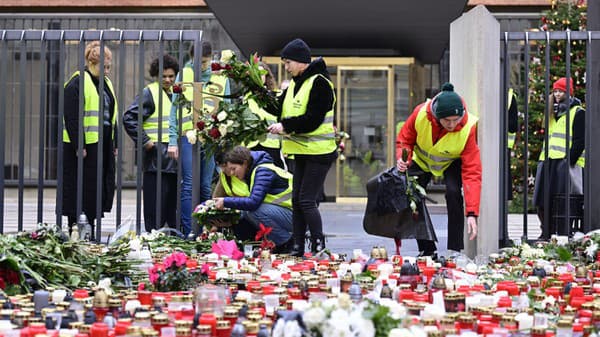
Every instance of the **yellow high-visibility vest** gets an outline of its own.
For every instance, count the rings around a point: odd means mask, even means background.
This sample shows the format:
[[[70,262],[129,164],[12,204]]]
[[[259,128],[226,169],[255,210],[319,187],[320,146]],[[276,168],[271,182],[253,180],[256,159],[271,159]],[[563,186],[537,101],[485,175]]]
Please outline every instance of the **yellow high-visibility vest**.
[[[313,131],[307,133],[292,135],[293,139],[287,139],[284,137],[282,141],[282,152],[285,154],[310,154],[314,155],[332,153],[337,147],[335,140],[335,133],[333,125],[334,117],[335,94],[331,110],[327,112],[321,125]],[[321,74],[316,74],[305,80],[296,94],[294,96],[295,86],[295,81],[292,79],[288,88],[283,102],[281,119],[300,116],[306,113],[307,106],[311,89],[316,78],[320,76],[325,79],[333,91],[333,84]]]
[[[227,196],[246,197],[250,196],[250,190],[248,185],[243,181],[239,179],[235,176],[230,176],[231,182],[231,186],[227,180],[228,176],[221,172],[220,171],[219,177],[220,181],[225,193]]]
[[[166,92],[161,88],[159,82],[153,82],[147,86],[152,96],[155,107],[153,114],[143,122],[143,128],[146,133],[153,142],[157,142],[159,134],[159,125],[162,129],[161,142],[168,143],[169,139],[169,115],[171,110],[172,104]],[[162,94],[162,120],[160,124],[159,123],[159,90]],[[140,101],[140,110],[142,105]]]
[[[268,121],[269,125],[277,122],[277,118],[263,109],[259,107],[255,100],[248,97],[249,94],[245,96],[250,110],[262,119]],[[270,133],[267,133],[267,139],[261,142],[257,140],[251,142],[245,145],[246,147],[251,148],[259,144],[264,147],[267,148],[279,149],[281,146],[281,137],[282,136]]]
[[[559,159],[566,158],[566,153],[567,149],[565,139],[566,141],[566,114],[560,116],[557,121],[552,113],[549,122],[549,159]],[[574,118],[577,111],[583,107],[577,105],[570,108],[569,116],[570,118],[570,125],[571,129],[568,149],[570,149],[572,142]],[[585,149],[578,159],[576,164],[581,167],[585,167]],[[542,161],[545,159],[545,149],[543,146],[539,160]]]
[[[428,104],[424,104],[419,112],[415,121],[415,128],[417,132],[417,139],[413,151],[413,155],[412,159],[426,172],[430,172],[435,176],[442,176],[444,171],[449,167],[454,160],[459,159],[464,149],[471,130],[477,122],[477,118],[473,115],[469,114],[467,124],[462,127],[462,129],[456,132],[448,132],[434,145],[432,139],[432,126],[427,117],[427,112],[426,108]]]
[[[98,135],[100,118],[99,113],[100,96],[90,74],[84,71],[84,101],[83,124],[85,144],[91,144],[98,143],[99,136]],[[114,139],[114,128],[116,124],[117,113],[118,109],[112,84],[109,78],[105,77],[105,83],[114,99],[114,107],[111,120],[111,123],[113,127],[112,135],[112,139]],[[63,142],[69,143],[71,142],[66,128],[63,128]],[[65,88],[69,82],[79,75],[79,71],[75,71],[71,76],[69,80],[64,84]]]

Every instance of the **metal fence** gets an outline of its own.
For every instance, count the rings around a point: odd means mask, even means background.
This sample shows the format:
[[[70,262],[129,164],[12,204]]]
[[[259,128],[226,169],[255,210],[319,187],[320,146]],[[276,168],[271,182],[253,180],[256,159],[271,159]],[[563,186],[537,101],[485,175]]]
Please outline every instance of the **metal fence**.
[[[520,104],[520,136],[516,146],[522,146],[522,157],[513,157],[507,150],[508,112],[499,127],[503,168],[509,168],[509,163],[522,162],[522,185],[515,188],[521,192],[523,220],[523,241],[534,239],[527,236],[529,224],[527,214],[533,210],[531,203],[531,177],[536,177],[536,167],[530,167],[531,160],[537,161],[537,158],[530,158],[531,129],[535,122],[530,119],[531,113],[530,104],[535,93],[532,89],[532,62],[540,65],[544,72],[543,78],[544,86],[543,100],[545,104],[543,129],[547,131],[543,135],[538,133],[537,137],[543,137],[545,158],[548,158],[548,135],[550,115],[549,102],[548,98],[551,93],[552,84],[557,77],[586,78],[579,73],[573,74],[572,70],[573,46],[585,45],[586,74],[593,74],[591,66],[594,55],[592,51],[600,39],[600,32],[582,31],[543,32],[506,32],[501,35],[501,45],[503,53],[501,57],[502,95],[500,111],[507,111],[508,89],[516,82],[514,78],[525,78],[523,87],[513,88],[519,92]],[[560,234],[571,233],[576,230],[586,231],[594,227],[593,224],[584,224],[583,210],[589,203],[587,195],[585,204],[583,195],[572,195],[568,197],[544,193],[543,198],[543,221],[558,225],[550,234]],[[508,203],[501,203],[500,236],[501,244],[508,244],[507,227]],[[584,107],[599,99],[588,91],[590,86],[584,82],[577,86],[586,86],[585,97],[579,97],[583,102]],[[586,149],[593,143],[589,140],[593,131],[589,124],[590,111],[586,115]],[[570,112],[567,108],[565,139],[571,140]],[[590,175],[589,169],[584,169],[584,191],[589,191]],[[515,59],[508,54],[514,54],[515,46],[522,50],[520,61],[511,63]],[[565,59],[565,69],[556,69],[555,58]],[[550,213],[555,206],[563,207],[564,214],[559,215]],[[513,192],[501,188],[501,200],[507,200],[508,194]],[[571,179],[566,178],[564,191],[571,191]],[[506,186],[507,175],[500,174],[500,186]],[[549,185],[556,183],[544,178],[544,191],[548,191]],[[589,150],[584,152],[587,166],[590,162]],[[548,165],[543,165],[544,176],[549,177]],[[543,59],[537,58],[539,49],[543,51]],[[569,146],[567,146],[566,161],[570,160]],[[556,48],[556,41],[561,41],[564,47]]]
[[[150,60],[167,53],[177,58],[181,68],[188,59],[187,53],[190,46],[194,44],[196,52],[195,67],[199,69],[201,51],[202,30],[98,30],[0,30],[0,120],[5,130],[0,135],[0,166],[4,168],[4,173],[0,178],[0,200],[5,200],[5,182],[14,183],[18,189],[17,209],[9,211],[17,213],[17,230],[22,231],[24,222],[23,215],[24,190],[26,186],[37,186],[37,222],[49,221],[42,216],[44,209],[44,187],[56,183],[56,223],[61,224],[63,168],[63,135],[64,84],[75,71],[84,72],[85,66],[84,54],[86,43],[97,40],[101,43],[100,69],[104,68],[104,45],[112,49],[113,59],[112,73],[109,77],[114,85],[118,110],[116,136],[119,151],[116,160],[116,225],[121,223],[122,188],[124,180],[134,180],[137,187],[136,230],[140,232],[141,196],[141,170],[142,146],[135,148],[123,131],[120,121],[124,110],[151,80],[145,75]],[[102,229],[101,182],[98,177],[96,200],[96,237],[101,238]],[[77,176],[77,214],[81,214],[82,204],[82,160],[79,156]],[[4,232],[4,201],[0,205],[0,232]],[[106,140],[99,131],[99,149]],[[99,87],[100,93],[106,84],[104,80],[100,80]],[[97,163],[98,173],[102,170],[102,158]],[[99,111],[101,117],[105,106],[100,102]],[[83,112],[82,98],[79,106],[80,117]],[[158,79],[162,79],[162,66],[160,66]],[[98,118],[100,131],[102,129],[102,118]],[[83,126],[80,120],[79,129],[81,135]],[[196,76],[200,76],[199,71],[195,69]],[[84,145],[79,141],[79,150]]]

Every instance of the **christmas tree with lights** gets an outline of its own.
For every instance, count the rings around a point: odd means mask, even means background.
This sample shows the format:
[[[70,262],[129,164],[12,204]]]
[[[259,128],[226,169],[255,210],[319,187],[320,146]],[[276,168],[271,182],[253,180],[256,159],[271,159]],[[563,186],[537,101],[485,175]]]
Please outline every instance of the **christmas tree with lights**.
[[[532,41],[536,51],[531,54],[529,74],[529,125],[524,125],[524,115],[520,113],[519,119],[520,131],[520,140],[514,148],[511,158],[511,167],[513,182],[513,195],[523,193],[523,179],[527,179],[529,189],[528,196],[532,196],[536,170],[539,157],[545,140],[544,115],[547,100],[545,75],[546,41]],[[586,30],[586,19],[587,11],[586,0],[552,0],[552,6],[550,10],[544,12],[541,21],[540,31],[581,31]],[[571,77],[574,83],[574,96],[578,98],[584,103],[585,95],[586,42],[579,40],[571,40],[570,65]],[[550,94],[552,90],[552,84],[561,77],[566,77],[566,40],[550,40],[550,77],[549,82]],[[524,175],[524,132],[528,132],[529,149],[528,166],[528,172]],[[513,205],[522,208],[522,198],[516,196],[515,201],[519,205]],[[520,111],[525,111],[521,107]]]

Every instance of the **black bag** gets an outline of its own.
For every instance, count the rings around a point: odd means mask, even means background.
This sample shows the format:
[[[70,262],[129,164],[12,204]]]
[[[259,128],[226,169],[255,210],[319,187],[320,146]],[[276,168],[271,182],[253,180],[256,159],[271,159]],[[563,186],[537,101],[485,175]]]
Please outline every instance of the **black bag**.
[[[403,239],[419,239],[437,241],[437,239],[430,216],[424,201],[419,195],[417,206],[417,214],[413,214],[408,197],[406,193],[407,183],[405,174],[398,171],[396,167],[392,167],[369,180],[366,185],[368,199],[363,222],[363,228],[368,234],[392,238]]]

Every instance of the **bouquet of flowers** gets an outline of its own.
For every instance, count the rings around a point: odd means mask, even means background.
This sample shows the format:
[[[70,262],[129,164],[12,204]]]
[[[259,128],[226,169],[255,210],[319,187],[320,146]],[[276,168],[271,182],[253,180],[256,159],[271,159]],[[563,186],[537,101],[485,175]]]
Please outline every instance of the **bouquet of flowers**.
[[[265,141],[267,134],[268,122],[257,115],[250,110],[246,100],[240,99],[247,94],[262,108],[277,105],[277,98],[275,93],[268,91],[264,85],[262,77],[267,71],[259,67],[257,54],[252,55],[248,62],[240,62],[233,53],[229,52],[221,59],[220,63],[212,63],[211,71],[220,73],[236,83],[238,90],[225,98],[233,98],[232,102],[221,101],[219,106],[218,113],[205,115],[201,115],[196,124],[196,130],[187,131],[186,135],[190,144],[200,141],[209,153],[213,153],[218,149],[226,149],[230,147],[255,141]],[[191,104],[183,95],[179,95],[174,105],[190,108]],[[183,89],[174,87],[174,92],[179,92]],[[212,95],[207,93],[203,94]]]
[[[249,93],[249,98],[254,100],[261,108],[277,107],[277,96],[275,92],[267,90],[263,81],[262,76],[267,74],[267,70],[259,68],[259,58],[256,53],[252,54],[247,62],[243,62],[239,61],[234,53],[229,53],[221,58],[221,63],[212,65],[212,71],[221,71],[221,74],[226,76],[236,83],[236,87],[239,88],[237,95],[241,97]]]
[[[318,301],[313,302],[310,306],[304,309],[301,318],[290,319],[290,317],[280,318],[274,326],[272,336],[276,337],[309,336],[322,337],[326,336],[387,337],[392,330],[403,326],[404,321],[407,317],[406,310],[401,304],[395,301],[383,301],[379,304],[369,301],[365,301],[359,304],[354,304],[347,293],[341,293],[338,298],[328,299],[322,302]]]
[[[203,203],[198,205],[197,205],[192,214],[193,217],[197,220],[199,224],[204,225],[222,224],[224,226],[230,226],[238,222],[241,214],[239,210],[231,209],[228,208],[220,210],[216,208],[216,203],[212,200],[208,200]]]
[[[189,143],[195,143],[197,139],[202,143],[204,147],[209,153],[213,153],[219,149],[225,149],[237,145],[251,142],[256,140],[261,141],[266,140],[268,123],[250,110],[247,104],[239,102],[233,103],[225,102],[221,101],[218,114],[202,115],[196,125],[197,130],[187,134]]]
[[[195,287],[199,284],[207,280],[207,267],[197,268],[197,262],[188,258],[186,254],[182,252],[174,252],[163,259],[162,263],[158,263],[151,267],[148,272],[149,276],[149,280],[154,290],[163,292],[172,291],[186,291]]]

